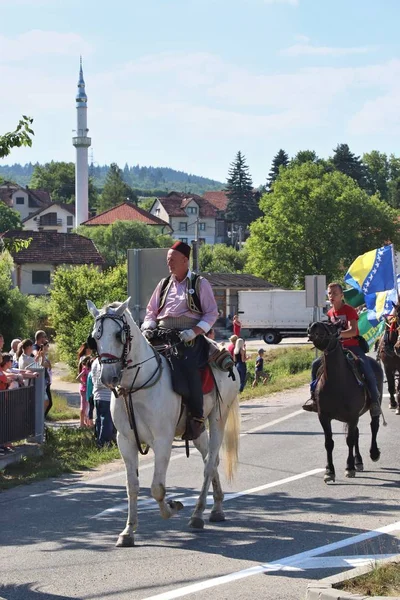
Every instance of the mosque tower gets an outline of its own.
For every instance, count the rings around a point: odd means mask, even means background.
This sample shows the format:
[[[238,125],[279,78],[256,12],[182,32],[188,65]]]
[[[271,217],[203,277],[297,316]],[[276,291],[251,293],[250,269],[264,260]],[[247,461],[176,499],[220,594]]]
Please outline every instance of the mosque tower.
[[[87,98],[85,90],[85,84],[83,76],[82,61],[82,56],[80,59],[80,67],[77,94],[76,96],[77,122],[76,135],[72,141],[73,145],[76,149],[75,186],[75,228],[83,222],[87,220],[89,216],[88,209],[88,184],[89,180],[88,169],[88,149],[91,144],[91,138],[87,136],[88,132],[87,123]]]

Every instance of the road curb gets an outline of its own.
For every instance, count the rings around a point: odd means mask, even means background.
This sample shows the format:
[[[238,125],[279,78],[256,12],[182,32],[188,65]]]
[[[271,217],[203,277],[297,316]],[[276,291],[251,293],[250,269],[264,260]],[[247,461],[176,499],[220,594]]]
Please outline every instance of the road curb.
[[[315,582],[309,583],[307,587],[306,600],[370,600],[372,596],[353,594],[344,590],[336,589],[334,586],[342,582],[359,576],[369,572],[377,565],[383,565],[389,563],[400,563],[400,554],[386,559],[373,561],[373,564],[355,568],[349,571],[320,580]],[[400,596],[374,596],[374,600],[400,600]]]

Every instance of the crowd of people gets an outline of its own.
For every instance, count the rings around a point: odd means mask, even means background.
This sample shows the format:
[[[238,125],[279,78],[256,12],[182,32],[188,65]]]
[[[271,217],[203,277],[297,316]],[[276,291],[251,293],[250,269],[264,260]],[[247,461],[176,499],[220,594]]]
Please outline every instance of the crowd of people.
[[[17,389],[17,388],[30,385],[31,381],[39,376],[39,372],[31,370],[32,368],[43,367],[45,372],[45,395],[43,401],[44,416],[46,418],[52,406],[51,383],[51,365],[48,354],[49,350],[49,344],[46,333],[42,330],[38,330],[35,335],[35,342],[28,338],[24,339],[16,338],[12,340],[9,352],[3,352],[4,348],[4,336],[0,333],[0,391]],[[14,451],[11,443],[5,443],[0,446],[0,456]]]

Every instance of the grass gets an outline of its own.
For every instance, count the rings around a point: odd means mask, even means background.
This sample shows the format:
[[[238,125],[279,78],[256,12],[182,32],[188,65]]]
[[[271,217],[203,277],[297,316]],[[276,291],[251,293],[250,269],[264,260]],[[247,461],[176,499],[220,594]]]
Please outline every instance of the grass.
[[[38,480],[50,477],[56,477],[66,473],[72,473],[95,468],[101,464],[120,458],[119,449],[115,447],[98,449],[95,444],[93,430],[68,427],[62,427],[58,429],[46,428],[46,440],[42,447],[43,452],[42,456],[26,457],[19,462],[7,466],[0,474],[0,491],[23,484],[31,483]]]
[[[53,405],[47,417],[49,421],[55,421],[73,419],[79,419],[80,415],[80,411],[79,408],[69,407],[67,403],[67,399],[64,396],[52,391],[52,395]]]
[[[378,565],[369,572],[365,574],[345,581],[334,586],[337,589],[345,590],[351,593],[364,595],[373,597],[376,596],[383,596],[396,597],[400,596],[400,563],[385,563],[387,564]]]
[[[315,356],[315,349],[307,347],[298,347],[294,348],[283,348],[270,351],[264,355],[264,370],[268,372],[269,376],[269,381],[265,386],[260,383],[254,389],[250,386],[254,378],[255,366],[255,357],[247,362],[247,380],[246,385],[240,397],[242,401],[269,395],[287,389],[292,389],[308,383],[310,379],[310,372],[311,364]]]

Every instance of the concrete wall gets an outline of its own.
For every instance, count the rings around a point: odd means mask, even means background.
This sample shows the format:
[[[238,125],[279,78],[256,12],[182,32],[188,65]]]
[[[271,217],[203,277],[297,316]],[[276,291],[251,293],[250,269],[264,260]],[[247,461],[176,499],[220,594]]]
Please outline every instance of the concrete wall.
[[[49,293],[49,286],[44,284],[32,284],[32,271],[43,271],[50,272],[50,279],[55,267],[51,264],[39,263],[27,263],[25,264],[16,266],[14,274],[15,283],[23,294],[27,294],[40,295]]]

